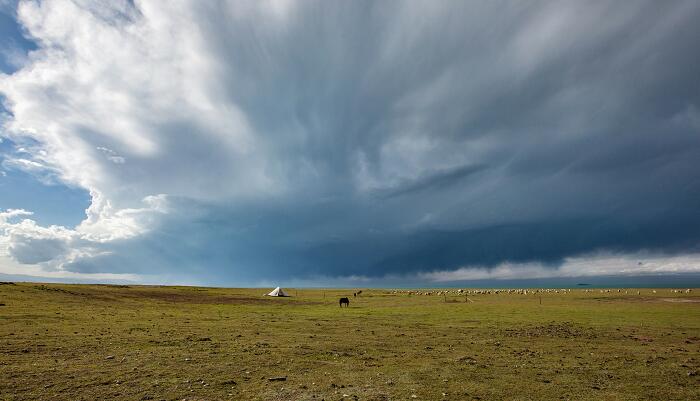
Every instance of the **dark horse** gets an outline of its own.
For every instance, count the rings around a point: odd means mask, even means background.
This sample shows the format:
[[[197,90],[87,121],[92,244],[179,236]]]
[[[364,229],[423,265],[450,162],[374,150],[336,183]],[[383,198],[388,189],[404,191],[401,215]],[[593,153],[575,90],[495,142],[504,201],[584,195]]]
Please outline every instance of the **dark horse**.
[[[341,308],[345,303],[346,307],[349,307],[349,303],[350,303],[348,298],[346,297],[342,297],[344,298],[340,298],[339,303]]]

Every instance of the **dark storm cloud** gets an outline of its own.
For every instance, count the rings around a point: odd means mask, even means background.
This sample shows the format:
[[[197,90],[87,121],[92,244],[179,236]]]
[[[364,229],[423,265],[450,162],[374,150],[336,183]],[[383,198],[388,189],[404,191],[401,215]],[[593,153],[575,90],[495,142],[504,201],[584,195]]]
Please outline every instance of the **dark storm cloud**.
[[[316,277],[359,276],[378,278],[388,275],[397,276],[442,269],[449,270],[465,266],[479,266],[492,267],[504,262],[522,263],[538,262],[554,270],[568,257],[600,249],[622,254],[652,249],[668,255],[699,252],[700,218],[696,212],[671,212],[652,215],[603,214],[597,217],[573,219],[554,219],[529,222],[487,225],[471,229],[457,229],[386,227],[382,229],[366,229],[385,224],[379,215],[376,220],[354,221],[353,215],[339,220],[345,205],[298,205],[288,208],[245,208],[234,214],[221,208],[208,205],[193,215],[172,219],[144,238],[109,243],[110,254],[67,266],[69,270],[87,273],[126,273],[146,271],[155,275],[177,274],[192,281],[233,285],[272,279],[279,280],[312,279]]]
[[[274,277],[293,278],[360,275],[374,277],[476,266],[492,267],[504,262],[538,262],[554,268],[568,257],[603,251],[629,253],[644,251],[678,254],[700,251],[700,23],[700,3],[695,1],[567,2],[322,2],[297,2],[279,18],[238,12],[240,8],[217,2],[201,3],[192,18],[200,21],[201,34],[221,73],[215,93],[240,107],[260,143],[260,157],[266,159],[265,172],[284,187],[281,195],[255,202],[174,200],[175,211],[144,236],[103,245],[111,253],[69,265],[72,270],[87,272],[170,272],[233,282]],[[190,167],[176,162],[190,148],[204,164],[211,144],[188,141],[188,125],[172,124],[167,141],[174,172]],[[226,181],[232,172],[215,168],[207,179]],[[228,165],[221,152],[215,151],[211,164]]]
[[[488,166],[480,165],[467,165],[436,172],[408,184],[387,192],[380,195],[385,198],[407,195],[420,191],[439,190],[443,188],[455,185],[459,185],[461,181],[472,175],[484,170]]]

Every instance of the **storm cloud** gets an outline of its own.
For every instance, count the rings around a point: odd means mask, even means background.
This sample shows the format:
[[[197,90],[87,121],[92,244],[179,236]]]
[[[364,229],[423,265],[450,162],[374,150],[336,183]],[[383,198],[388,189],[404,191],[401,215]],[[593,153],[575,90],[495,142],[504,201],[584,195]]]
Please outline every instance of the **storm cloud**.
[[[3,166],[87,191],[92,199],[84,220],[58,238],[18,242],[22,232],[18,222],[0,219],[0,234],[16,263],[39,265],[46,269],[88,274],[142,274],[209,283],[253,283],[272,279],[309,280],[319,277],[449,277],[451,272],[507,269],[517,279],[519,266],[584,275],[606,254],[635,260],[641,254],[661,260],[682,260],[685,272],[700,272],[700,224],[700,36],[698,1],[490,2],[312,2],[82,2],[20,2],[16,17],[33,46],[16,72],[0,75],[5,114],[2,135],[17,148],[4,154]]]

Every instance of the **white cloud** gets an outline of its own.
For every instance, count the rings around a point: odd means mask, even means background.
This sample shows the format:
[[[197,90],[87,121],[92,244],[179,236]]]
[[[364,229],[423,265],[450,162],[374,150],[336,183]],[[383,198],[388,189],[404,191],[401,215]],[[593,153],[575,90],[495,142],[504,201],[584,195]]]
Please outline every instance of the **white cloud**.
[[[87,211],[87,218],[73,229],[55,225],[45,227],[28,218],[15,221],[19,218],[33,215],[29,211],[13,209],[0,213],[0,255],[8,256],[21,264],[41,266],[48,271],[65,271],[66,265],[88,258],[109,254],[101,245],[112,241],[129,239],[147,233],[149,228],[157,225],[157,218],[168,212],[168,202],[164,195],[145,197],[141,208],[114,209],[108,200],[103,199],[100,194],[93,194],[93,203]]]
[[[96,149],[102,151],[105,156],[108,160],[116,164],[124,164],[126,160],[124,157],[120,156],[114,151],[108,148],[104,147],[97,147]]]
[[[110,200],[105,198],[100,193],[92,193],[92,205],[86,210],[87,218],[78,225],[75,230],[83,238],[91,241],[102,242],[131,238],[147,232],[149,227],[153,226],[158,214],[164,214],[168,212],[168,203],[165,195],[148,196],[143,199],[143,207],[118,209],[114,208]]]
[[[227,99],[217,82],[224,78],[217,55],[212,53],[193,16],[199,6],[195,3],[170,4],[167,8],[151,2],[139,3],[139,13],[125,2],[90,3],[83,8],[71,1],[21,2],[18,12],[20,20],[41,47],[32,54],[32,63],[14,74],[0,77],[0,87],[14,116],[6,125],[11,136],[29,136],[38,141],[44,153],[33,151],[33,160],[16,160],[26,166],[29,162],[55,169],[63,180],[109,199],[114,208],[131,207],[137,199],[160,193],[200,199],[216,199],[222,196],[245,196],[275,189],[272,178],[267,176],[257,141],[251,133],[247,120],[236,104]],[[228,180],[206,178],[212,166],[205,158],[217,163],[216,170],[227,172]],[[112,164],[122,164],[128,160],[130,169],[113,168]]]
[[[0,74],[0,90],[12,115],[4,121],[5,135],[20,143],[29,137],[34,145],[17,149],[17,155],[4,159],[3,167],[33,174],[45,182],[55,179],[87,190],[93,198],[85,220],[73,229],[55,226],[43,227],[28,218],[16,224],[0,219],[0,232],[10,254],[21,262],[45,262],[58,270],[65,264],[90,255],[90,245],[134,237],[146,233],[158,216],[169,212],[165,194],[205,200],[245,196],[274,191],[278,188],[267,174],[245,116],[221,91],[217,82],[224,74],[215,55],[210,53],[194,16],[199,4],[186,2],[162,7],[158,3],[138,2],[138,11],[126,1],[102,3],[78,3],[70,1],[26,2],[19,3],[18,18],[39,46],[24,63],[25,67],[11,75]],[[289,11],[282,1],[270,5],[276,15]]]
[[[29,216],[33,214],[32,212],[21,209],[9,209],[5,211],[4,212],[0,211],[0,223],[2,223],[6,222],[11,219],[14,218],[21,216]]]
[[[420,279],[435,283],[469,280],[504,279],[531,279],[563,277],[612,276],[632,276],[662,274],[695,273],[700,273],[700,254],[691,254],[675,256],[643,253],[637,254],[610,254],[588,255],[567,258],[559,267],[549,267],[539,263],[504,263],[492,268],[485,268],[477,266],[470,266],[448,271],[436,271],[419,274]]]
[[[3,161],[3,167],[8,168],[14,168],[22,170],[28,172],[39,172],[49,169],[44,165],[36,161],[20,158],[11,158]]]

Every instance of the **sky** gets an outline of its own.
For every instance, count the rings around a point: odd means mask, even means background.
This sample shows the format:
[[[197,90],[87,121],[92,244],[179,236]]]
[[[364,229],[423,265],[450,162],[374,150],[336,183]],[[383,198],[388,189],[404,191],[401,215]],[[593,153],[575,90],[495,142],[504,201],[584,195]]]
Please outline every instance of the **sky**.
[[[599,278],[617,283],[624,277],[700,277],[700,3],[694,0],[658,1],[285,1],[22,1],[0,1],[0,277],[42,280],[231,286],[450,286],[472,281],[499,282]]]

